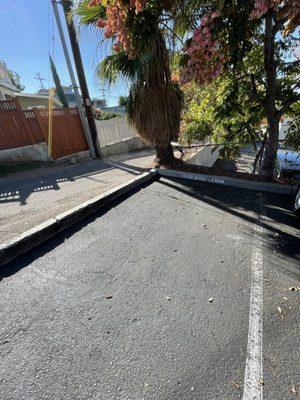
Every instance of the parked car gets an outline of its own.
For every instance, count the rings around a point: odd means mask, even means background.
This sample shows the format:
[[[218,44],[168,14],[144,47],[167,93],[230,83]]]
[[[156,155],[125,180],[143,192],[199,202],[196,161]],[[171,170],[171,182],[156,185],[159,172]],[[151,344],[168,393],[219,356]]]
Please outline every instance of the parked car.
[[[279,177],[300,179],[300,153],[294,151],[288,150],[278,150],[277,155],[277,176]]]
[[[296,214],[300,217],[300,184],[296,195],[294,206],[294,210]]]

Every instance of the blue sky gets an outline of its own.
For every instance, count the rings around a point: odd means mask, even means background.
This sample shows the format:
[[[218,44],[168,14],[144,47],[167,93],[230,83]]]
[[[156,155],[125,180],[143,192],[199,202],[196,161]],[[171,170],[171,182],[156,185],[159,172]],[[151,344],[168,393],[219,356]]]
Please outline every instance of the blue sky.
[[[48,58],[49,51],[52,53],[54,47],[54,58],[55,62],[62,84],[70,85],[70,80],[63,54],[58,33],[54,21],[50,0],[16,0],[10,1],[0,0],[0,31],[1,43],[0,58],[6,62],[9,68],[19,73],[26,92],[33,93],[39,89],[39,81],[35,79],[36,73],[40,73],[42,77],[46,79],[43,84],[48,88],[51,77]],[[102,93],[99,89],[99,82],[95,74],[95,69],[99,60],[104,57],[104,49],[97,47],[98,39],[97,33],[84,28],[79,33],[81,50],[91,97],[102,97]],[[128,85],[119,81],[118,84],[105,90],[106,97],[110,105],[117,105],[119,95],[126,95],[128,91]],[[54,46],[51,39],[54,35]],[[62,14],[62,20],[64,24],[63,14]]]

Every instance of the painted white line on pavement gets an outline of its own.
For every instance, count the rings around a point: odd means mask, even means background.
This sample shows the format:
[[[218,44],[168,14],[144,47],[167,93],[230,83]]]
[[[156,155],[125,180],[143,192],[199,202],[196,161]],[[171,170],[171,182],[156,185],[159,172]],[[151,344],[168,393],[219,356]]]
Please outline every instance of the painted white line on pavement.
[[[246,366],[245,371],[244,387],[243,400],[263,400],[263,264],[262,243],[262,239],[261,235],[263,231],[261,224],[262,208],[262,200],[260,194],[259,202],[260,212],[258,220],[258,223],[255,228],[255,234],[252,253],[252,273],[250,299],[249,325]]]

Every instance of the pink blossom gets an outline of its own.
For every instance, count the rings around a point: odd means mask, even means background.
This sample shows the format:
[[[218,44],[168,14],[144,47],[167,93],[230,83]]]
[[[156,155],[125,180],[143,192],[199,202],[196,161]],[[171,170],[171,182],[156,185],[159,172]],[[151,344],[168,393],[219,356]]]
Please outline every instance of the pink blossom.
[[[204,15],[200,22],[200,26],[194,30],[191,45],[184,51],[189,57],[186,67],[182,69],[180,78],[182,83],[186,83],[193,80],[201,84],[209,83],[216,78],[222,73],[224,61],[224,56],[221,52],[219,41],[213,37],[213,32],[212,30],[214,26],[213,20],[220,15],[217,10],[213,13]]]

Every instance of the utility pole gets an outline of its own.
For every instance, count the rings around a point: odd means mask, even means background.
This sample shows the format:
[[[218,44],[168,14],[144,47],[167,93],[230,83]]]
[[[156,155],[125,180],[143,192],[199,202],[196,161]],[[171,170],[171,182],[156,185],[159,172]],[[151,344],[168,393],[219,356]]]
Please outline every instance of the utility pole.
[[[53,8],[55,18],[59,33],[68,69],[72,85],[79,114],[84,130],[88,145],[90,150],[90,154],[92,158],[96,158],[96,153],[94,144],[92,139],[91,134],[84,111],[82,105],[82,101],[78,89],[73,68],[69,54],[61,22],[56,0],[51,0]]]
[[[76,68],[84,106],[93,142],[96,154],[96,156],[101,157],[97,147],[97,140],[98,138],[96,125],[95,123],[93,110],[86,79],[80,50],[73,18],[71,14],[73,2],[70,0],[61,0],[64,12],[70,40],[74,60]]]
[[[43,89],[45,89],[43,82],[44,80],[45,82],[45,78],[42,78],[40,74],[41,73],[37,73],[35,79],[38,80],[39,80],[40,84],[40,88]]]
[[[99,91],[102,92],[102,99],[104,100],[105,106],[106,108],[107,106],[106,102],[105,89],[105,85],[104,83],[100,83],[99,86]]]

